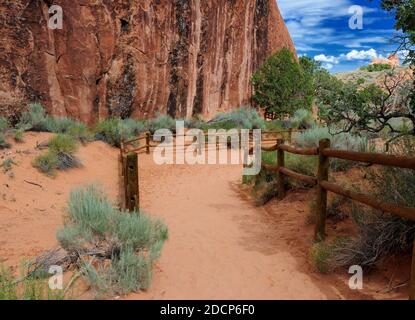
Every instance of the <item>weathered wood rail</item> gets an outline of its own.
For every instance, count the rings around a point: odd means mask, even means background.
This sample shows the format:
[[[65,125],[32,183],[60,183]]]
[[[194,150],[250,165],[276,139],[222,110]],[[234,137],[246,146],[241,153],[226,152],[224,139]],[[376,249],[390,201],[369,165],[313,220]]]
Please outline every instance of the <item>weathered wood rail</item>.
[[[384,212],[393,214],[405,219],[415,221],[415,208],[400,206],[393,203],[389,203],[383,202],[370,196],[346,189],[329,181],[329,166],[330,158],[335,158],[372,164],[396,167],[415,170],[415,158],[374,153],[368,153],[337,150],[330,148],[330,140],[320,140],[318,148],[302,149],[292,147],[284,144],[284,140],[279,139],[276,145],[269,147],[262,147],[263,151],[277,151],[277,165],[273,166],[272,165],[262,164],[262,169],[272,172],[278,173],[277,182],[278,199],[283,199],[286,193],[285,184],[285,178],[288,177],[316,186],[317,190],[316,221],[314,237],[316,241],[323,241],[326,236],[327,196],[327,192],[331,192],[348,198]],[[284,156],[284,152],[307,156],[316,156],[319,158],[316,178],[295,172],[285,167]],[[412,257],[409,300],[415,300],[415,239]],[[253,148],[251,148],[248,153],[252,154]]]
[[[139,185],[138,162],[138,154],[142,152],[149,154],[151,153],[151,149],[158,145],[152,143],[152,137],[150,132],[145,132],[133,139],[121,141],[119,161],[121,169],[120,171],[121,179],[121,192],[123,196],[122,202],[124,207],[130,211],[139,210],[140,208]],[[300,130],[287,129],[289,130],[262,131],[262,141],[267,142],[275,142],[275,136],[286,137],[291,142],[294,133],[302,131]],[[176,139],[180,137],[185,137],[186,133],[180,135],[173,132],[172,137]],[[186,147],[194,143],[195,142],[190,142],[175,147],[175,148]],[[218,137],[230,134],[223,132],[217,132],[216,135]],[[198,149],[198,153],[201,154],[203,145],[200,143]],[[219,142],[216,138],[215,145],[217,149],[219,146]],[[200,134],[208,134],[208,131],[200,132]],[[200,135],[198,141],[203,141]],[[206,140],[204,146],[210,143]]]

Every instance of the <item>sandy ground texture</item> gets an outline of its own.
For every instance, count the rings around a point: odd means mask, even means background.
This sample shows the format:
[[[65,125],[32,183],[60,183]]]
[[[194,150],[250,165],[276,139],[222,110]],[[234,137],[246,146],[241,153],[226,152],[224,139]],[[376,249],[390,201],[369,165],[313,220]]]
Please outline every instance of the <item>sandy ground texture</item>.
[[[371,299],[379,286],[366,292],[351,291],[347,286],[347,274],[322,275],[313,271],[308,261],[308,254],[312,241],[312,228],[304,223],[309,192],[291,192],[283,202],[274,201],[261,208],[255,207],[246,192],[240,187],[242,167],[238,165],[155,165],[151,155],[139,155],[140,195],[142,209],[149,214],[162,218],[169,228],[169,236],[160,259],[155,266],[152,286],[148,291],[129,295],[126,299]],[[21,260],[30,258],[57,245],[55,233],[62,224],[65,205],[70,191],[73,187],[94,182],[102,185],[115,204],[118,200],[119,185],[118,150],[100,142],[94,142],[80,148],[77,155],[84,164],[83,168],[58,173],[54,179],[37,172],[30,163],[41,151],[35,149],[36,143],[49,139],[50,134],[27,133],[23,144],[14,144],[12,149],[0,152],[2,158],[12,157],[17,164],[11,171],[0,175],[0,261],[10,266],[17,266]],[[90,298],[94,296],[87,294],[80,298]],[[388,297],[402,298],[402,294],[392,297],[389,293]]]
[[[67,199],[72,188],[90,183],[100,183],[112,199],[117,200],[118,190],[117,169],[118,150],[111,147],[101,142],[94,142],[85,147],[80,147],[77,155],[83,163],[83,168],[70,170],[65,172],[58,172],[55,178],[51,178],[37,171],[32,165],[32,161],[37,155],[47,152],[46,150],[39,150],[35,148],[37,144],[48,140],[53,135],[46,133],[26,133],[24,143],[14,144],[12,149],[0,151],[0,165],[6,158],[11,158],[16,163],[9,172],[4,173],[0,167],[0,261],[10,266],[16,266],[27,259],[41,253],[58,245],[55,235],[57,230],[62,224]]]

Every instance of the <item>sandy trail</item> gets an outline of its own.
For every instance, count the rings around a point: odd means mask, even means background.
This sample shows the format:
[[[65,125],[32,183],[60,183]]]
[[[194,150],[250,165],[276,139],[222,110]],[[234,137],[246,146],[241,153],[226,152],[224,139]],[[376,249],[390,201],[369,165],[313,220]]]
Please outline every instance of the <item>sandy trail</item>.
[[[294,198],[271,204],[273,213],[267,207],[261,208],[255,207],[245,198],[240,186],[242,168],[238,166],[201,165],[171,165],[159,166],[154,163],[152,156],[139,154],[141,206],[150,215],[161,217],[168,226],[170,236],[155,267],[152,287],[147,292],[130,295],[129,299],[333,299],[345,297],[335,289],[338,282],[330,284],[310,272],[307,259],[311,236],[304,228],[303,215],[306,204]],[[115,204],[119,192],[118,159],[119,150],[100,142],[94,142],[80,148],[77,154],[84,164],[83,168],[58,173],[55,178],[48,177],[34,169],[31,162],[37,155],[45,152],[34,148],[37,143],[49,139],[52,135],[45,133],[27,133],[23,144],[13,144],[13,148],[0,152],[0,160],[12,157],[18,165],[12,167],[13,174],[0,172],[0,262],[16,268],[20,262],[34,257],[58,245],[56,239],[56,232],[62,225],[69,192],[75,187],[95,182],[100,183]],[[78,298],[86,299],[93,298],[88,293]],[[37,182],[41,187],[30,184],[24,181]]]
[[[163,250],[161,258],[154,271],[154,280],[151,288],[148,292],[129,296],[130,299],[324,299],[328,296],[304,273],[299,271],[298,262],[288,251],[286,243],[276,241],[278,235],[272,233],[275,229],[270,229],[270,221],[263,209],[255,207],[241,196],[240,187],[242,167],[227,165],[183,166],[178,165],[164,166],[156,166],[150,156],[140,155],[140,191],[143,209],[153,215],[160,216],[169,226],[169,239]]]

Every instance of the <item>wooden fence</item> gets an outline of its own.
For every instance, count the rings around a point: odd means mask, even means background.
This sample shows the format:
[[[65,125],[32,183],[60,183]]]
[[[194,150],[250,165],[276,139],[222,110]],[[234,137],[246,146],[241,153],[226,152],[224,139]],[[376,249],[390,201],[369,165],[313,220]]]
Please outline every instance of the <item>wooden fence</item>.
[[[120,185],[121,189],[119,193],[123,195],[122,203],[125,208],[130,211],[139,210],[140,208],[139,185],[138,160],[138,153],[144,152],[147,154],[151,154],[151,149],[158,145],[154,144],[150,132],[146,132],[133,139],[121,141],[119,161],[120,165],[120,171],[121,181]],[[285,137],[291,142],[294,133],[302,131],[290,129],[288,130],[262,131],[262,142],[275,142],[276,136]],[[185,135],[172,134],[172,138],[184,137]],[[187,147],[195,142],[190,142],[180,147]],[[215,139],[215,144],[218,149],[219,143],[218,139]],[[215,135],[220,136],[227,135],[227,133],[218,133]],[[200,144],[198,150],[200,155],[202,148],[202,144]],[[202,133],[207,134],[208,130]],[[203,140],[199,137],[199,141]]]
[[[262,164],[263,169],[273,172],[278,173],[277,182],[278,199],[283,199],[286,193],[285,184],[286,177],[288,177],[308,183],[317,187],[316,223],[314,236],[316,241],[323,241],[326,236],[327,198],[327,193],[331,192],[348,198],[384,212],[387,212],[409,220],[415,221],[415,208],[406,207],[384,202],[370,196],[346,189],[329,181],[329,168],[330,158],[334,158],[372,164],[390,166],[415,170],[415,158],[373,153],[367,153],[337,150],[330,148],[330,140],[320,140],[318,148],[300,149],[289,146],[284,144],[284,140],[279,139],[276,145],[269,147],[262,147],[263,151],[277,151],[277,166]],[[293,171],[285,167],[284,158],[284,152],[306,156],[319,156],[317,178],[301,174]],[[409,298],[415,301],[415,240],[414,245],[412,259],[410,285],[410,293]],[[250,151],[251,155],[253,150],[251,147]]]

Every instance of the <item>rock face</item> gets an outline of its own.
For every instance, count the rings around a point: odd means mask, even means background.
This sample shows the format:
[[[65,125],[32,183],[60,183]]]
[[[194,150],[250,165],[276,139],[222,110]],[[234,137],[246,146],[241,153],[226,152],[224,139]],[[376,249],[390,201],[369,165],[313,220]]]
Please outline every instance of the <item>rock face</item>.
[[[74,117],[89,123],[108,116],[134,117],[141,118],[154,116],[158,112],[167,113],[175,117],[189,117],[200,114],[210,117],[220,110],[227,110],[248,103],[251,95],[250,76],[264,59],[271,53],[283,47],[288,47],[295,50],[275,0],[55,0],[0,0],[0,109],[0,113],[20,106],[23,101],[41,102],[53,115]],[[47,27],[51,15],[48,11],[51,5],[60,5],[63,10],[63,28],[53,30]]]

